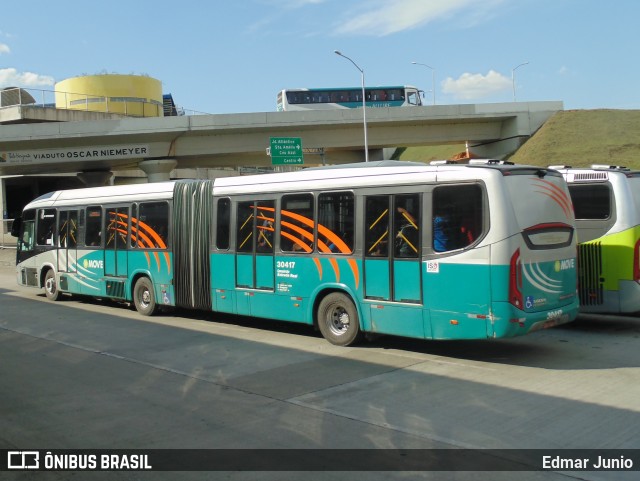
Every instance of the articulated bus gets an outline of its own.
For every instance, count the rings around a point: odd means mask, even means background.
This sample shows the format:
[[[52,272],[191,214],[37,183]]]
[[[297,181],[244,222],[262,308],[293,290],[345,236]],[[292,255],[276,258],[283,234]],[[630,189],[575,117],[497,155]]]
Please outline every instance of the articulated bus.
[[[63,294],[80,294],[131,302],[141,314],[150,315],[163,306],[174,306],[303,323],[316,326],[327,340],[336,345],[350,345],[369,332],[427,339],[478,339],[512,337],[574,320],[578,310],[576,247],[573,212],[566,184],[558,171],[535,167],[490,164],[433,166],[389,161],[303,170],[297,172],[221,178],[211,181],[181,181],[60,191],[41,196],[26,206],[18,229],[17,276],[19,284],[44,289],[47,297],[55,301]]]
[[[640,311],[640,172],[617,166],[594,165],[590,168],[572,168],[565,166],[552,166],[560,171],[566,180],[575,210],[579,263],[579,294],[582,312],[633,313]]]
[[[317,88],[315,89],[288,89],[278,92],[277,99],[277,111],[332,109],[341,108],[362,108],[362,88]],[[393,86],[389,87],[365,87],[365,107],[387,107],[418,106],[422,105],[420,92],[416,87],[408,86]]]

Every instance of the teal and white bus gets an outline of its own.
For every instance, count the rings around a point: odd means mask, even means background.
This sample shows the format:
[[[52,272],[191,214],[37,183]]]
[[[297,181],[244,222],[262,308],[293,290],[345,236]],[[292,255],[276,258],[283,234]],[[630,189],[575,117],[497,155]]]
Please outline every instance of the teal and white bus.
[[[552,166],[561,172],[567,182],[575,211],[579,259],[579,291],[581,311],[588,312],[620,314],[640,312],[640,171],[632,171],[624,167],[604,165],[594,165],[589,168],[573,168],[566,166]]]
[[[323,110],[345,108],[362,108],[362,87],[355,88],[310,88],[286,89],[277,93],[277,111],[308,110]],[[372,108],[391,107],[418,106],[422,105],[419,88],[411,86],[385,86],[381,87],[365,87],[365,105]]]
[[[327,340],[337,345],[350,345],[367,332],[427,339],[481,339],[517,336],[574,320],[578,310],[576,250],[573,212],[565,181],[557,171],[540,168],[489,163],[463,166],[376,162],[368,164],[302,170],[297,172],[221,178],[214,181],[181,181],[60,191],[38,198],[25,207],[18,232],[17,275],[19,284],[43,288],[51,300],[64,294],[81,294],[132,302],[140,313],[151,316],[160,306],[176,306],[316,325]]]

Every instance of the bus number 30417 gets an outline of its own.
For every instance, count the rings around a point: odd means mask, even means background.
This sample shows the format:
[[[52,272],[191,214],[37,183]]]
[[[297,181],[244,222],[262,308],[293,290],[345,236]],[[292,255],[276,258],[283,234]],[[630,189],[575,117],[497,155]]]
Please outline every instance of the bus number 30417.
[[[276,266],[278,268],[294,269],[295,267],[296,262],[294,261],[277,261]]]

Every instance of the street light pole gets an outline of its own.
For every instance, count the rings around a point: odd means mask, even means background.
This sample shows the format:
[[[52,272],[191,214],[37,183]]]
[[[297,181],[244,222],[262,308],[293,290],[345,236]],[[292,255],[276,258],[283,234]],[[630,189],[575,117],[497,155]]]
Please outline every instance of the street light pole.
[[[436,103],[435,96],[435,69],[432,67],[426,64],[413,61],[412,64],[417,65],[423,66],[428,68],[431,69],[432,73],[432,87],[433,105],[437,104]]]
[[[363,122],[364,128],[364,142],[365,158],[365,162],[369,162],[368,138],[367,131],[366,110],[365,87],[365,81],[364,70],[357,65],[353,60],[339,51],[335,49],[334,53],[348,60],[360,71],[361,75],[362,97]]]
[[[513,101],[516,102],[516,96],[515,77],[515,70],[516,70],[521,67],[526,65],[529,64],[529,60],[525,62],[520,64],[514,68],[512,70],[512,79],[513,97]]]

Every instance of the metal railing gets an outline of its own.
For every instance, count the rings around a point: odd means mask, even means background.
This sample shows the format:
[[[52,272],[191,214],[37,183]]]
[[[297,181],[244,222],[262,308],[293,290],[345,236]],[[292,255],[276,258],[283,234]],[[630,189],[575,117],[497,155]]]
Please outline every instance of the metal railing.
[[[15,250],[17,242],[15,237],[11,236],[11,230],[13,223],[13,219],[3,219],[0,225],[0,249],[10,248]]]
[[[97,95],[50,90],[23,88],[7,88],[0,91],[0,108],[19,105],[26,105],[35,107],[94,112],[113,113],[136,117],[163,116],[164,107],[162,102],[142,98],[128,97],[107,97],[103,95]],[[178,115],[209,115],[203,112],[176,107]]]

